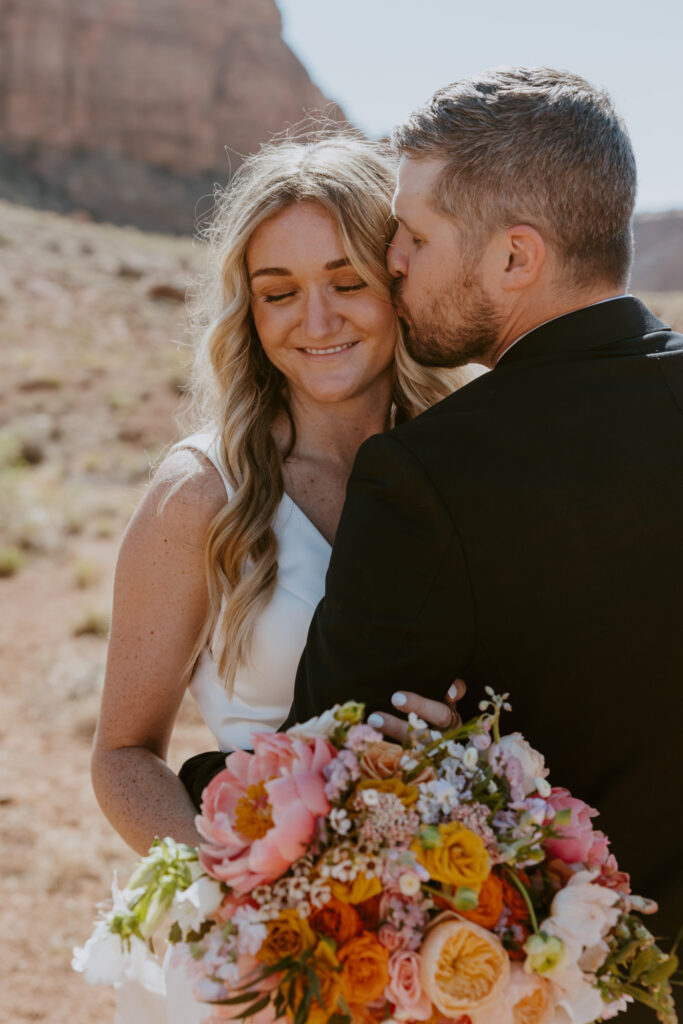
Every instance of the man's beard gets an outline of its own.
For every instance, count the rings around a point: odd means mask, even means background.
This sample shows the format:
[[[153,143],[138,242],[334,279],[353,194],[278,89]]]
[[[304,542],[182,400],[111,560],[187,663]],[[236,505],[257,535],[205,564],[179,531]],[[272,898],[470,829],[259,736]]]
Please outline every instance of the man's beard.
[[[486,363],[487,358],[497,345],[500,317],[475,273],[462,272],[440,295],[433,298],[429,305],[417,310],[415,319],[401,300],[401,278],[394,282],[392,293],[402,327],[406,348],[414,360],[424,366],[457,367],[471,362]]]

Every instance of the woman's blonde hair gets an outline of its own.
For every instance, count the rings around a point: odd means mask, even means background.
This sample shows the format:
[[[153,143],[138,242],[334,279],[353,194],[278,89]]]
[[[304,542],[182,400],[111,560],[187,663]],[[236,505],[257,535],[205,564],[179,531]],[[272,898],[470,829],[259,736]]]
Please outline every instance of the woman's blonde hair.
[[[249,657],[256,620],[273,595],[278,569],[278,547],[272,524],[284,493],[280,457],[272,433],[273,421],[283,413],[289,418],[292,434],[290,453],[295,442],[294,424],[288,407],[286,379],[266,358],[253,324],[245,251],[256,227],[293,203],[316,202],[336,220],[344,253],[358,274],[379,297],[390,298],[390,278],[385,265],[385,250],[393,232],[391,201],[395,183],[395,160],[387,147],[340,130],[319,132],[313,140],[272,142],[244,161],[227,188],[217,196],[216,212],[207,234],[210,268],[196,293],[194,318],[199,335],[191,388],[189,416],[193,430],[218,425],[219,451],[235,494],[211,523],[206,539],[205,558],[210,610],[190,660],[193,666],[208,642],[229,694],[233,689],[237,667]],[[397,326],[392,424],[412,418],[453,391],[464,379],[462,373],[423,368],[412,360],[404,346]]]

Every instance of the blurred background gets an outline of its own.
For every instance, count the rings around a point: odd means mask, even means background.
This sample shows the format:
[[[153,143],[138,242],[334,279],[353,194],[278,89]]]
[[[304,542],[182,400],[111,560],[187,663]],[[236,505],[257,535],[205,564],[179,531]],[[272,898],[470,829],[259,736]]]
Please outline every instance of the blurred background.
[[[186,286],[202,269],[203,249],[192,233],[209,212],[215,183],[226,184],[243,155],[314,110],[351,123],[378,138],[441,85],[485,67],[509,62],[567,67],[608,88],[630,127],[640,171],[634,287],[667,322],[683,329],[683,81],[680,70],[683,6],[677,1],[575,0],[564,9],[540,0],[475,5],[454,0],[167,0],[0,0],[0,683],[0,866],[5,890],[0,906],[0,957],[4,977],[0,1024],[45,1020],[60,1024],[113,1021],[111,993],[90,988],[70,971],[71,945],[88,937],[95,902],[106,895],[113,868],[125,879],[133,858],[103,819],[90,792],[88,757],[102,682],[116,548],[157,456],[178,436],[177,418],[191,357],[185,302]],[[189,705],[183,709],[172,750],[172,765],[213,743]]]

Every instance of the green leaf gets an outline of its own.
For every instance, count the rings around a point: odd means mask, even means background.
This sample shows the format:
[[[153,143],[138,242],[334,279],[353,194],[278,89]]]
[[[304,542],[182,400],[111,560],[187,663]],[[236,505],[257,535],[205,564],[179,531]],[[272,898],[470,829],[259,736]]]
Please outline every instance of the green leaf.
[[[260,996],[260,992],[257,990],[253,990],[248,992],[235,996],[219,1000],[221,1005],[234,1005],[247,1002]]]
[[[571,820],[571,808],[565,808],[558,811],[555,816],[553,822],[561,827],[569,824]]]
[[[271,999],[270,992],[261,998],[251,1006],[246,1008],[243,1012],[237,1015],[237,1019],[241,1019],[245,1020],[255,1015],[265,1008],[270,1003]]]
[[[648,986],[654,986],[667,981],[675,973],[678,968],[679,963],[677,955],[666,957],[657,964],[650,970],[647,973],[643,980]]]

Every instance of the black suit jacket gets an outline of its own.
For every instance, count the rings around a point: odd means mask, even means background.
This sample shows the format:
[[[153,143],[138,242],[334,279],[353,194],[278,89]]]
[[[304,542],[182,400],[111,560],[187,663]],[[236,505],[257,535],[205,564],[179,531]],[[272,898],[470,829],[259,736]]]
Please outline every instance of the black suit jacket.
[[[469,683],[462,716],[474,715],[485,684],[509,693],[514,711],[503,720],[505,731],[519,730],[546,755],[552,781],[600,809],[599,826],[612,838],[612,850],[632,876],[634,890],[661,900],[656,931],[673,938],[683,915],[681,797],[681,689],[683,682],[683,341],[634,298],[626,297],[579,310],[538,327],[509,349],[494,368],[413,421],[367,441],[357,455],[331,559],[324,598],[314,616],[298,672],[293,706],[286,727],[347,699],[365,701],[368,710],[391,710],[390,695],[402,687],[440,700],[458,675]]]

